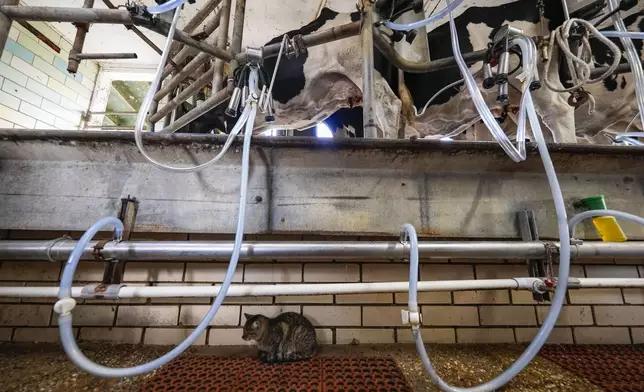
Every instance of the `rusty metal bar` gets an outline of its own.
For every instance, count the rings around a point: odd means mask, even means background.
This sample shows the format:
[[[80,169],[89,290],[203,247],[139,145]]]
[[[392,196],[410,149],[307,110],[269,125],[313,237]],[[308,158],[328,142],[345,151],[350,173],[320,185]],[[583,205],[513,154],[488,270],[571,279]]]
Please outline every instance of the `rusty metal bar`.
[[[212,13],[222,0],[210,0],[204,7],[200,9],[188,23],[184,26],[183,31],[189,34],[193,34],[195,29],[200,26],[203,21]],[[181,48],[181,44],[176,42],[172,44],[170,51],[171,56],[174,56]]]
[[[153,42],[140,30],[136,27],[131,25],[125,25],[125,28],[131,31],[135,34],[144,42],[157,53],[162,56],[162,49],[160,48]],[[109,0],[102,0],[105,5],[110,9],[119,9]],[[177,65],[171,60],[169,62],[176,70]]]
[[[11,28],[12,22],[12,18],[6,14],[0,13],[0,54],[3,51]],[[7,6],[17,6],[20,0],[0,0],[0,8]]]
[[[170,126],[163,129],[163,133],[173,133],[177,131],[216,107],[225,102],[230,98],[231,92],[227,88],[221,90],[214,94],[200,105],[197,106],[171,124]]]
[[[227,42],[231,11],[231,0],[223,0],[223,4],[221,14],[221,19],[219,33],[217,40],[217,47],[223,50],[225,50]],[[215,59],[214,66],[214,70],[212,80],[212,91],[214,93],[220,90],[222,85],[224,62],[219,59]]]
[[[218,27],[220,23],[221,8],[211,19],[204,27],[203,34],[209,37]],[[173,63],[181,63],[189,56],[192,51],[192,48],[185,46],[172,58]],[[166,66],[162,74],[162,79],[160,80],[164,80],[175,70],[172,67]]]
[[[149,122],[155,123],[168,114],[175,108],[195,94],[201,89],[211,82],[214,74],[214,70],[212,67],[195,81],[169,101],[167,104],[160,109],[153,115],[149,117]]]
[[[242,44],[243,38],[243,32],[245,17],[246,0],[236,0],[231,43],[231,49],[234,54],[238,54],[241,53]],[[231,64],[230,74],[232,74],[237,67],[238,63],[235,59]]]
[[[81,60],[98,60],[119,59],[137,59],[138,57],[136,53],[80,53],[75,56]]]
[[[59,46],[52,41],[32,25],[29,22],[22,21],[17,22],[36,37],[36,38],[44,43],[58,54],[61,50]]]
[[[83,49],[85,39],[89,29],[89,23],[74,23],[77,29],[75,39],[71,50],[69,54],[67,70],[68,72],[73,74],[77,73],[80,62],[82,60],[79,56]],[[84,9],[92,9],[94,6],[94,0],[85,0],[83,6]]]
[[[40,7],[18,6],[0,6],[0,12],[15,20],[55,22],[90,23],[120,24],[129,25],[136,24],[161,34],[167,36],[169,32],[169,24],[165,23],[159,23],[153,24],[140,21],[134,21],[127,10],[117,10],[89,9],[65,7]],[[173,35],[173,39],[187,45],[195,48],[214,57],[227,61],[232,61],[233,55],[229,52],[216,47],[194,39],[188,34],[177,29]]]
[[[192,60],[186,65],[169,80],[163,86],[154,96],[154,100],[160,101],[173,90],[182,82],[201,66],[209,60],[211,57],[204,53],[200,53]]]
[[[134,24],[128,11],[124,9],[113,10],[95,9],[86,9],[74,7],[42,7],[20,6],[0,5],[0,13],[15,20],[53,22],[90,23],[121,24]]]
[[[361,25],[360,21],[350,23],[334,27],[329,29],[303,36],[303,42],[307,48],[355,36],[359,34]],[[278,43],[268,45],[263,48],[264,59],[277,56],[281,45],[281,41]],[[241,63],[246,63],[246,55],[244,51],[235,55],[235,60]]]

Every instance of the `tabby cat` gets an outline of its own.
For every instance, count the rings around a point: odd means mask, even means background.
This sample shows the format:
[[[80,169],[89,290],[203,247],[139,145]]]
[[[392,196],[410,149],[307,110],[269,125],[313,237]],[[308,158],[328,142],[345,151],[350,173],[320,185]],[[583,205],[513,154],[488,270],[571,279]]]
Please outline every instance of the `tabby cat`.
[[[309,359],[316,355],[317,347],[315,330],[309,320],[300,314],[289,312],[285,312],[274,318],[269,318],[262,315],[252,315],[245,313],[246,320],[242,337],[245,341],[256,340],[259,351],[259,360],[269,364]]]

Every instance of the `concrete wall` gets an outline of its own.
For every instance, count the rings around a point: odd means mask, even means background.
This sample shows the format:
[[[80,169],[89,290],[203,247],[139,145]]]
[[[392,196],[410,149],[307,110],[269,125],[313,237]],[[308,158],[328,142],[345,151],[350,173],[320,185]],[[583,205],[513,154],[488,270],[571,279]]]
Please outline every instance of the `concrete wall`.
[[[240,339],[244,313],[260,313],[271,316],[287,311],[302,313],[316,325],[320,343],[328,344],[410,343],[411,337],[409,329],[401,325],[400,309],[406,308],[406,293],[385,294],[236,298],[227,299],[208,331],[198,342],[202,345],[229,345],[246,344]],[[497,290],[481,292],[464,292],[418,293],[424,320],[424,338],[426,342],[453,343],[520,343],[530,341],[548,310],[547,304],[535,304],[529,292]],[[102,340],[149,344],[176,344],[188,334],[206,312],[211,299],[126,299],[118,301],[82,300],[74,312],[74,322],[80,341]],[[569,291],[567,304],[550,339],[551,343],[588,343],[619,344],[644,343],[644,289],[591,289]],[[404,281],[408,279],[407,265],[398,261],[332,262],[253,262],[240,264],[234,282],[255,283],[360,282]],[[53,300],[3,299],[0,305],[0,339],[4,341],[57,341],[56,315],[52,311]],[[129,285],[157,285],[178,284],[211,285],[222,280],[228,263],[177,263],[160,260],[156,262],[131,262],[126,264],[124,280]],[[450,260],[422,259],[421,280],[508,278],[527,275],[523,263],[503,260]],[[60,276],[61,263],[3,261],[0,265],[0,285],[55,286]],[[574,263],[571,275],[578,277],[644,277],[643,260],[589,260]],[[158,234],[138,233],[132,239],[171,240],[223,240],[231,237],[214,235]],[[100,263],[82,261],[77,272],[77,284],[101,281],[103,269]],[[53,239],[63,233],[0,232],[4,238],[27,239]],[[248,236],[249,240],[323,240],[329,237],[275,236]],[[71,233],[74,238],[81,233]]]
[[[98,64],[93,61],[82,61],[79,71],[76,75],[67,74],[66,68],[71,44],[55,30],[45,23],[33,21],[32,25],[61,48],[61,53],[57,53],[16,22],[12,26],[9,37],[0,61],[0,128],[70,129],[78,129],[85,112],[89,109],[91,97],[98,71]]]

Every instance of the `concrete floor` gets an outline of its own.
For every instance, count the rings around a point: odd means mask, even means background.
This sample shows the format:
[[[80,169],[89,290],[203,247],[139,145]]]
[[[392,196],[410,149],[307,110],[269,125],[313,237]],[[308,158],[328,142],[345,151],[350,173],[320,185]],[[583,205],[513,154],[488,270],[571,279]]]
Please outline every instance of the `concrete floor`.
[[[31,392],[105,391],[136,392],[151,375],[115,380],[100,379],[86,374],[75,367],[66,357],[60,346],[56,344],[23,344],[5,343],[0,348],[0,391]],[[428,345],[428,351],[438,371],[448,382],[461,386],[472,386],[494,377],[510,365],[524,348],[516,345]],[[323,346],[320,356],[389,356],[395,359],[414,391],[438,391],[426,375],[412,345],[360,345],[356,346]],[[531,365],[508,385],[505,391],[601,391],[601,389],[542,358],[537,358]],[[132,345],[80,344],[88,357],[105,365],[115,367],[131,366],[153,359],[167,351],[169,347]],[[254,351],[246,347],[195,347],[186,355],[220,355],[224,356],[255,355]]]

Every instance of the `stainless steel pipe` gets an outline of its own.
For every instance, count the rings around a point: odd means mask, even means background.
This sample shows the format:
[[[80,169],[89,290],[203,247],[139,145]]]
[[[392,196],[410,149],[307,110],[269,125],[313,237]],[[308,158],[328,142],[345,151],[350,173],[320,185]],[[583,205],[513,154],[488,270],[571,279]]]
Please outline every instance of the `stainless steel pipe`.
[[[355,36],[357,36],[360,32],[361,21],[354,22],[334,27],[329,29],[303,36],[303,42],[307,48]],[[277,43],[268,45],[263,47],[264,58],[268,58],[277,56],[281,45],[281,41]],[[246,53],[243,52],[235,55],[235,60],[241,63],[246,62]]]
[[[308,259],[333,260],[390,259],[405,259],[409,253],[409,246],[396,241],[362,242],[245,242],[242,247],[241,260]],[[106,259],[149,261],[199,261],[228,260],[232,252],[233,242],[177,241],[124,241],[107,243],[100,253]],[[422,241],[419,245],[420,256],[426,258],[486,258],[509,259],[544,258],[546,254],[546,242],[479,241],[461,242]],[[65,261],[78,241],[68,239],[59,239],[50,241],[10,240],[0,241],[0,260],[40,260]],[[588,242],[572,246],[572,258],[644,258],[644,241],[620,243]],[[82,260],[93,260],[92,251],[98,241],[93,241],[85,250]],[[551,243],[558,248],[558,242]]]
[[[216,44],[218,48],[225,50],[228,39],[228,34],[230,22],[231,10],[231,0],[223,0],[221,12],[219,33],[217,39]],[[212,93],[214,94],[222,89],[224,62],[219,59],[215,59],[213,67],[214,69],[212,79]]]
[[[81,60],[90,60],[88,59],[96,60],[119,59],[137,59],[138,57],[136,53],[80,53],[75,56]]]
[[[409,73],[426,73],[457,66],[456,61],[453,57],[448,57],[441,59],[434,60],[426,62],[416,62],[408,60],[402,57],[387,40],[380,31],[374,29],[374,43],[377,49],[397,68]],[[462,57],[468,65],[484,60],[487,50],[481,50],[473,52],[465,53]]]
[[[363,83],[362,87],[363,97],[363,126],[364,138],[377,138],[377,131],[375,123],[374,100],[374,96],[373,92],[374,86],[374,48],[373,44],[374,22],[372,5],[370,1],[363,1],[364,7],[362,18],[362,24],[361,37],[363,61]]]

